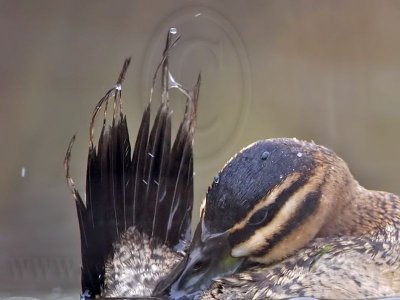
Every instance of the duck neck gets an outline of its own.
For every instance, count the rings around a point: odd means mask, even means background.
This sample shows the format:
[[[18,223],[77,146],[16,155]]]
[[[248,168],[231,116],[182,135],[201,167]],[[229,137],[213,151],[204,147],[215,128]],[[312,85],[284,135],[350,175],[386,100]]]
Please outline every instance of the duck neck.
[[[371,191],[364,188],[351,176],[347,183],[342,191],[336,191],[333,199],[334,203],[331,207],[327,220],[319,232],[318,236],[338,236],[349,235],[356,236],[368,234],[376,231],[384,227],[389,224],[397,223],[400,213],[400,204],[399,197],[391,193],[376,191]]]

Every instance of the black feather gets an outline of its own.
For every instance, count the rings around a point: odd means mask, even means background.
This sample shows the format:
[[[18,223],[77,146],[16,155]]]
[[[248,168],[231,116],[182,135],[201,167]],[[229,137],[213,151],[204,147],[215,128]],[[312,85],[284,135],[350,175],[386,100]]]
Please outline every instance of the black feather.
[[[171,130],[169,113],[169,107],[163,102],[159,108],[159,109],[154,122],[145,154],[145,161],[144,178],[142,182],[144,192],[143,196],[146,202],[145,206],[141,214],[140,219],[141,231],[151,236],[153,232],[153,228],[154,220],[158,204],[158,197],[163,195],[158,192],[164,188],[160,186],[161,177],[166,175],[166,170],[170,148],[170,142]]]
[[[193,202],[193,153],[192,144],[196,117],[197,103],[200,79],[192,92],[188,91],[174,81],[168,69],[168,54],[179,38],[172,41],[172,36],[169,32],[163,59],[156,72],[162,67],[162,102],[158,110],[153,126],[150,131],[150,102],[144,111],[132,155],[126,118],[122,111],[121,98],[121,88],[130,60],[126,60],[115,87],[109,90],[95,107],[90,126],[90,142],[87,165],[86,190],[86,205],[82,200],[69,173],[69,168],[72,145],[75,137],[71,140],[65,159],[65,165],[67,181],[75,199],[81,238],[82,272],[81,280],[83,297],[93,298],[101,293],[104,284],[105,262],[112,254],[113,243],[132,225],[156,241],[162,242],[181,251],[182,246],[190,237],[190,227]],[[168,91],[172,88],[177,88],[188,97],[185,115],[181,123],[174,143],[171,150],[171,114]],[[94,141],[94,123],[101,108],[104,107],[104,121],[96,148]],[[107,125],[105,116],[110,101],[113,101],[113,116],[111,125]]]
[[[131,179],[132,186],[130,191],[132,196],[128,198],[128,221],[132,216],[132,220],[129,226],[139,223],[135,220],[139,220],[141,212],[143,211],[144,201],[142,201],[143,197],[142,196],[144,191],[143,188],[143,177],[145,165],[146,159],[145,161],[147,147],[150,123],[150,102],[143,114],[141,123],[136,140],[135,147],[132,160]]]

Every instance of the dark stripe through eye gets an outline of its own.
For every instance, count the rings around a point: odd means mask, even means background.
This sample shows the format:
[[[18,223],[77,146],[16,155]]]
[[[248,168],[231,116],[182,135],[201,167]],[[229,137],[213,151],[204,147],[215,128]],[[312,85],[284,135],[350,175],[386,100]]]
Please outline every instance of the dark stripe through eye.
[[[317,190],[308,193],[305,199],[292,217],[288,221],[284,226],[282,230],[273,235],[271,239],[268,242],[263,248],[256,252],[254,256],[263,256],[299,226],[311,215],[315,212],[319,205],[322,192],[322,184],[320,184]]]
[[[271,222],[290,197],[292,197],[301,187],[305,185],[309,176],[302,176],[289,187],[282,191],[281,193],[274,202],[262,208],[255,213],[253,215],[245,226],[237,231],[230,233],[229,240],[231,245],[236,245],[241,243],[245,241],[254,234],[255,230],[262,227]]]

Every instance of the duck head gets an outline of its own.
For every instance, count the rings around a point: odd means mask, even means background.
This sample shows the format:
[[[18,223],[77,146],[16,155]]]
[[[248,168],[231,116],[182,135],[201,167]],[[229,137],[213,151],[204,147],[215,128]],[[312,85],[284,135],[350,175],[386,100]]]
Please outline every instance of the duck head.
[[[333,205],[331,196],[326,196],[326,185],[333,165],[347,170],[347,166],[339,164],[340,160],[333,152],[323,147],[294,139],[273,139],[256,142],[244,149],[232,158],[213,180],[202,206],[200,222],[197,227],[188,253],[184,259],[157,287],[156,293],[168,291],[171,298],[177,299],[181,297],[189,299],[194,298],[211,284],[212,280],[236,272],[249,261],[267,264],[283,259],[302,247],[316,236],[326,220],[326,216]]]

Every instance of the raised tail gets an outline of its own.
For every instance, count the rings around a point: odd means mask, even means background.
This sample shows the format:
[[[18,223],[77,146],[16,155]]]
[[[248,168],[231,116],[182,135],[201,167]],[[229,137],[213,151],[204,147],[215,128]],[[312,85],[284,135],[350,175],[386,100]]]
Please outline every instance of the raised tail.
[[[192,144],[196,120],[197,102],[199,93],[200,77],[193,90],[187,90],[174,80],[168,69],[168,54],[179,38],[173,39],[173,34],[169,31],[163,57],[154,77],[153,87],[160,69],[162,70],[162,100],[152,126],[150,120],[151,100],[144,111],[133,151],[130,143],[126,117],[122,110],[121,94],[123,81],[131,59],[126,60],[115,86],[107,92],[95,107],[90,126],[90,143],[87,164],[86,191],[86,201],[83,201],[72,180],[69,170],[71,151],[75,136],[71,140],[65,158],[65,165],[67,181],[75,199],[80,230],[82,263],[82,292],[85,297],[90,298],[100,295],[104,286],[105,268],[106,260],[112,256],[113,245],[127,229],[133,226],[140,232],[145,234],[152,240],[160,242],[178,251],[182,251],[191,235],[190,229],[193,200],[193,153]],[[168,91],[173,88],[180,90],[187,98],[186,111],[173,144],[171,142],[171,114]],[[104,119],[97,145],[93,141],[94,124],[100,109],[104,109]],[[111,124],[107,124],[106,114],[109,103],[113,103]]]

